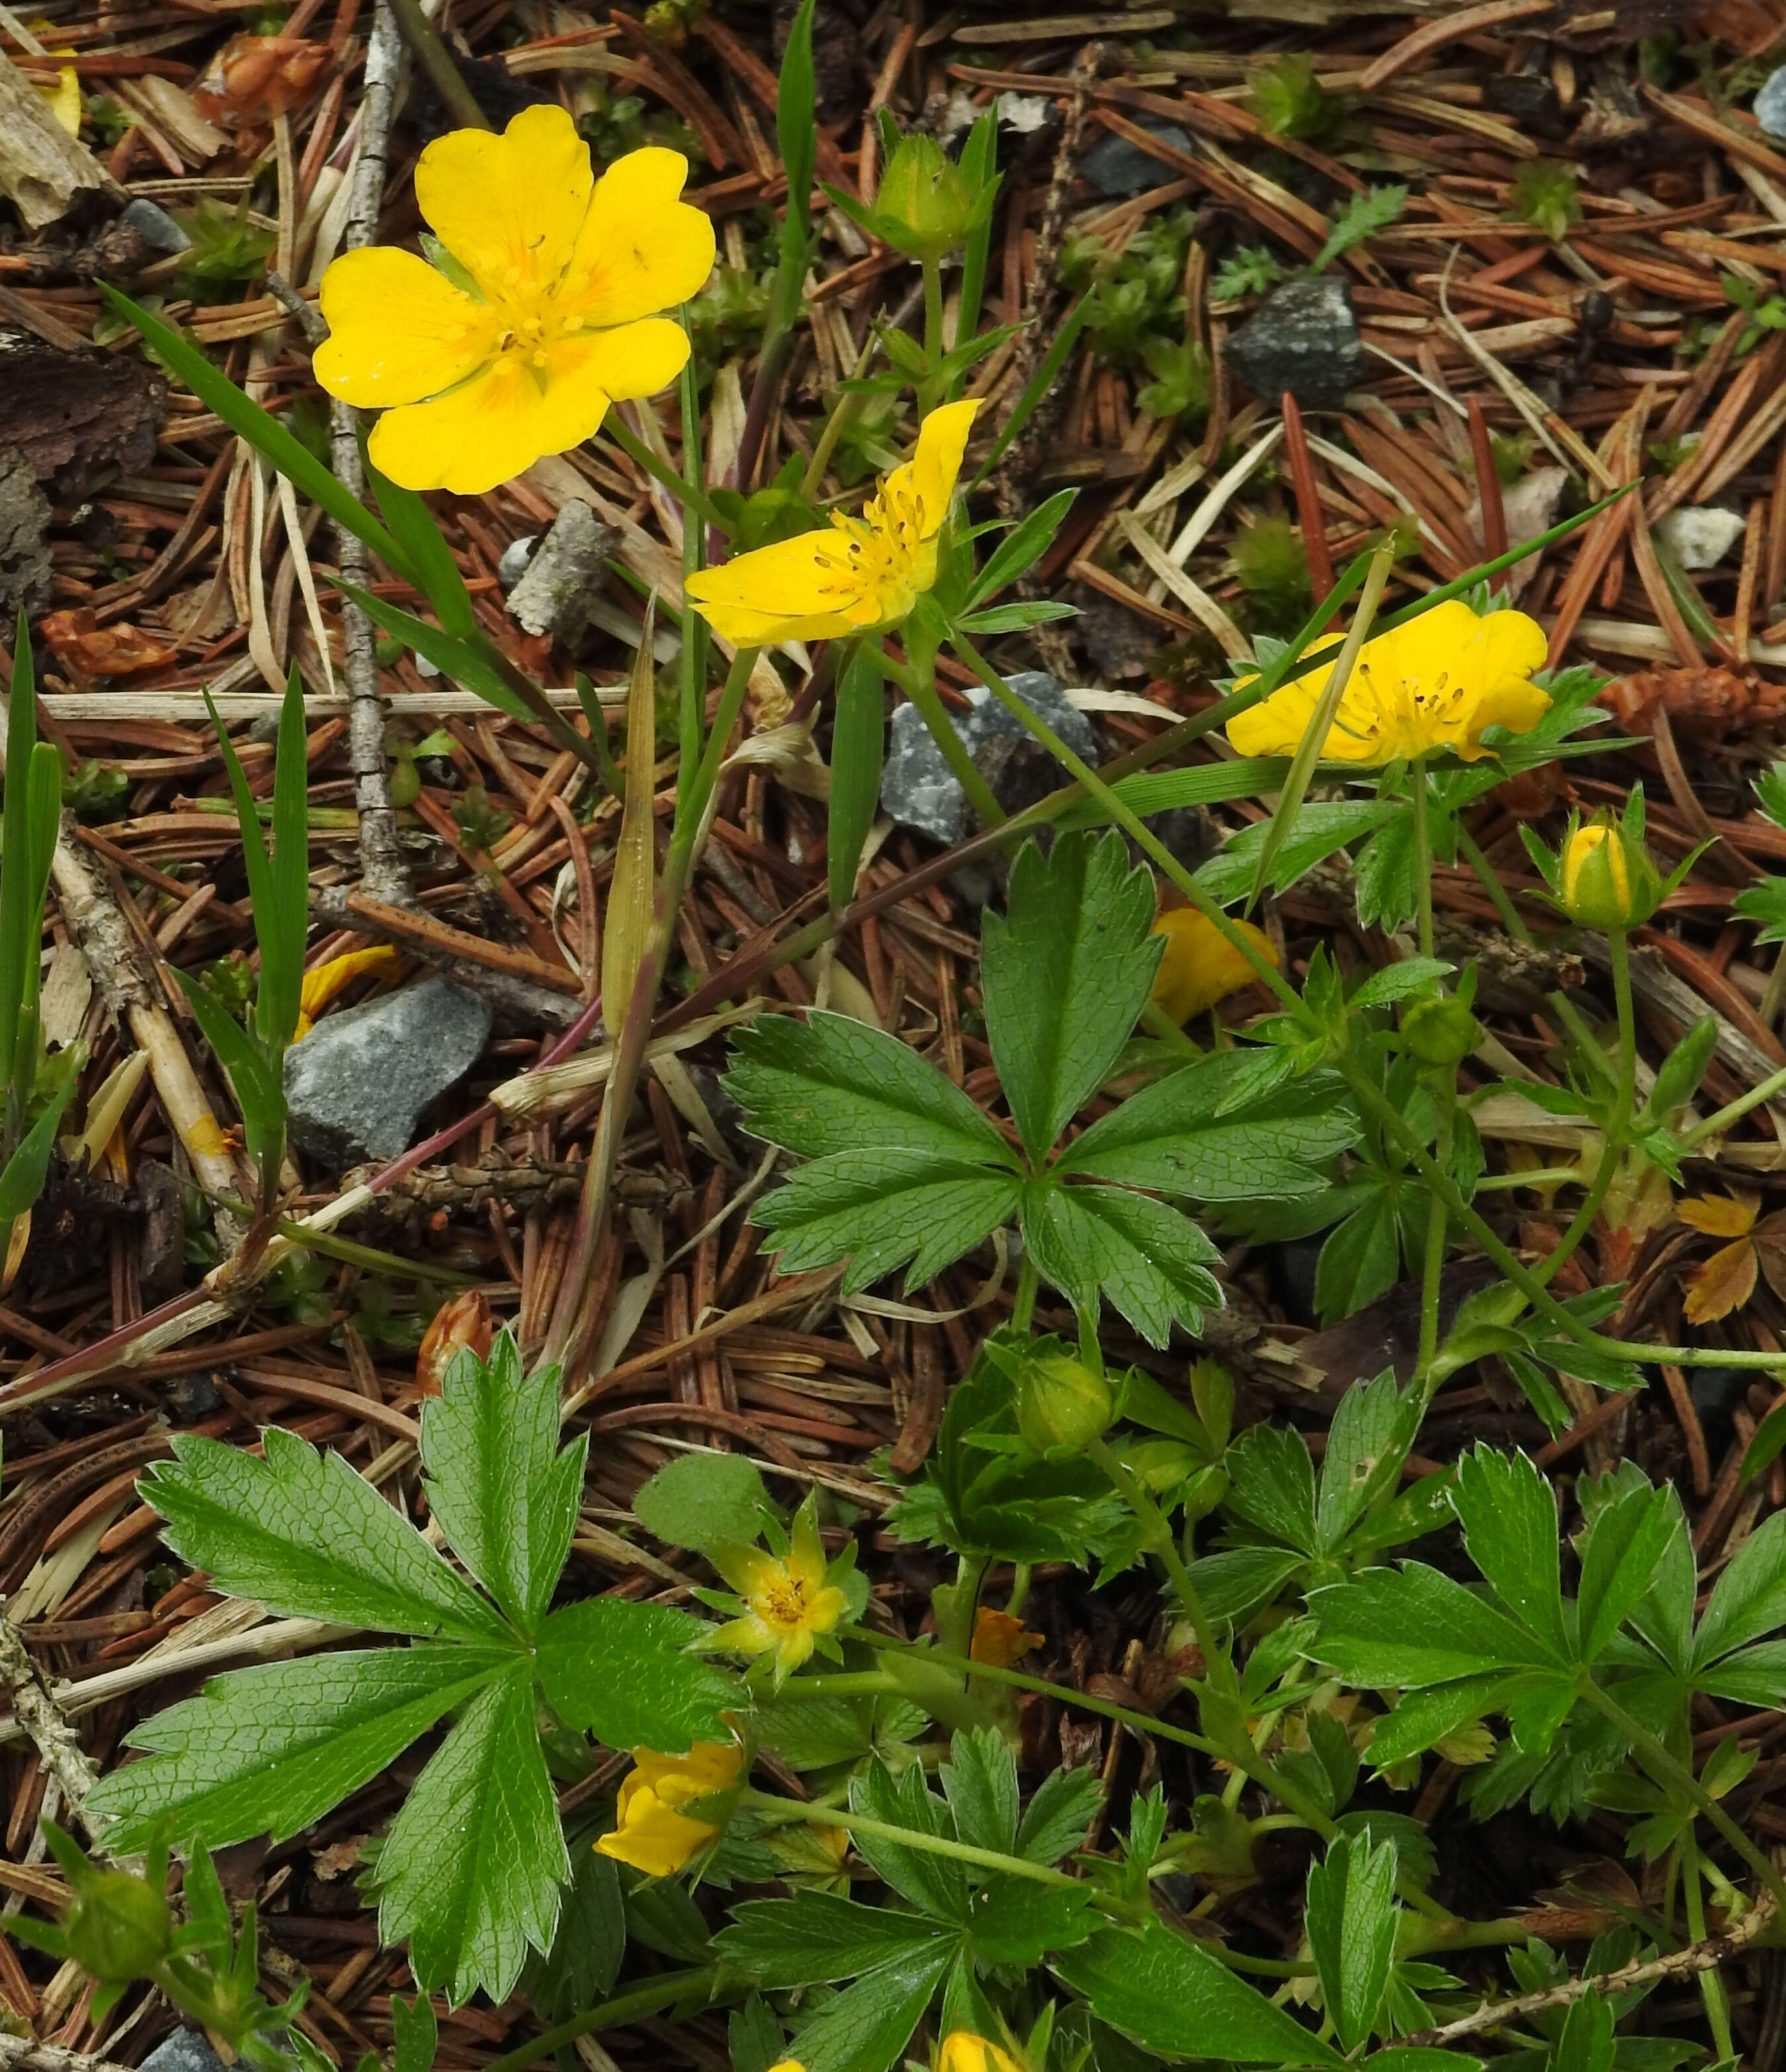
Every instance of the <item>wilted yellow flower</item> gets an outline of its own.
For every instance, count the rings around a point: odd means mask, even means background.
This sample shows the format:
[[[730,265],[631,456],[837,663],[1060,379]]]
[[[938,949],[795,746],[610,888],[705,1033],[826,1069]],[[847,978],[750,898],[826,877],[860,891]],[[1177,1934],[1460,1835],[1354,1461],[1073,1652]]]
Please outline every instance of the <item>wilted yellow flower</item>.
[[[1449,750],[1466,761],[1493,754],[1481,744],[1485,729],[1497,724],[1517,734],[1532,728],[1549,707],[1549,695],[1530,680],[1548,652],[1546,636],[1535,620],[1516,611],[1499,611],[1479,617],[1461,600],[1452,599],[1363,644],[1321,752],[1323,759],[1372,767]],[[1293,680],[1228,724],[1228,741],[1244,755],[1293,754],[1307,731],[1331,672],[1330,664]]]
[[[1187,906],[1163,911],[1155,920],[1152,931],[1166,938],[1166,947],[1150,991],[1152,1002],[1180,1026],[1254,981],[1257,975],[1254,968],[1215,924],[1195,908]],[[1280,963],[1276,948],[1265,932],[1250,923],[1237,919],[1233,924],[1275,967]]]
[[[937,2072],[1023,2072],[1018,2062],[997,2043],[966,2031],[955,2031],[944,2039],[938,2058]]]
[[[977,1609],[969,1652],[971,1660],[998,1667],[1008,1667],[1043,1643],[1045,1634],[1025,1630],[1022,1620],[1005,1611],[982,1606]]]
[[[399,960],[399,952],[390,945],[377,945],[349,952],[325,961],[304,973],[301,983],[299,1013],[293,1038],[294,1043],[310,1032],[316,1016],[356,977],[368,972],[385,972],[394,968]]]
[[[719,1832],[718,1827],[680,1811],[680,1807],[727,1790],[736,1782],[744,1753],[739,1744],[696,1743],[686,1756],[666,1756],[644,1748],[634,1752],[635,1767],[622,1784],[616,1807],[617,1828],[596,1839],[596,1851],[654,1877],[673,1876]]]
[[[839,637],[899,623],[936,580],[938,535],[948,516],[969,430],[980,405],[972,398],[932,410],[921,426],[913,459],[890,472],[858,519],[834,512],[831,525],[754,550],[689,578],[685,587],[689,600],[722,637],[740,646],[761,646],[785,640]]]
[[[759,1549],[739,1547],[715,1549],[713,1558],[723,1577],[746,1601],[747,1614],[719,1627],[711,1637],[714,1646],[749,1655],[774,1654],[777,1675],[786,1676],[809,1659],[817,1637],[833,1631],[848,1606],[845,1591],[827,1582],[827,1564],[817,1525],[804,1508],[795,1519],[785,1558]]]
[[[58,72],[56,84],[53,87],[40,86],[39,91],[47,101],[60,126],[70,136],[79,137],[84,106],[77,71],[72,65],[64,65]],[[57,50],[49,55],[60,57],[73,54],[65,50]]]
[[[562,108],[543,105],[523,109],[500,136],[474,130],[450,132],[423,150],[414,177],[418,208],[443,247],[438,268],[396,248],[369,247],[342,255],[324,273],[319,302],[331,334],[314,355],[315,377],[331,395],[357,406],[385,409],[368,442],[372,462],[406,487],[479,493],[519,474],[541,457],[574,447],[597,430],[611,401],[650,395],[674,380],[689,356],[681,324],[658,314],[697,293],[712,269],[715,238],[707,216],[679,199],[688,168],[680,153],[652,146],[623,155],[595,182],[586,146]]]

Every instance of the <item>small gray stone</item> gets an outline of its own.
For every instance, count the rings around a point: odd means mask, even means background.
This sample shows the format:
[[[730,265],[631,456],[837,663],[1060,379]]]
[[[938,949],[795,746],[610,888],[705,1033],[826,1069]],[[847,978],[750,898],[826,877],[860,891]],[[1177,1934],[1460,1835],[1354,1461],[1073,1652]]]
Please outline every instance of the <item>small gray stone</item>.
[[[132,231],[152,249],[167,255],[189,249],[192,240],[178,221],[157,204],[144,197],[132,200],[120,213],[117,222]]]
[[[537,536],[527,535],[512,541],[503,551],[497,565],[497,577],[505,592],[512,590],[525,573],[537,541]]]
[[[1114,198],[1127,197],[1163,184],[1177,176],[1168,165],[1115,133],[1108,133],[1080,161],[1080,173],[1101,194]],[[1192,138],[1177,124],[1155,119],[1143,119],[1137,125],[1174,149],[1189,155],[1193,152]]]
[[[1656,524],[1655,532],[1685,572],[1697,574],[1718,566],[1746,532],[1744,516],[1718,505],[1679,507],[1666,514]]]
[[[143,2060],[142,2072],[227,2072],[222,2061],[200,2030],[183,2028],[175,2030]]]
[[[1335,277],[1323,276],[1286,281],[1271,290],[1256,313],[1230,335],[1224,347],[1228,361],[1247,386],[1262,401],[1275,405],[1286,389],[1304,406],[1336,408],[1369,372],[1347,283]]]
[[[509,613],[526,631],[574,644],[590,625],[590,607],[596,599],[618,536],[613,529],[599,522],[589,504],[574,498],[564,504],[508,598]]]
[[[894,713],[880,796],[881,807],[892,819],[950,845],[966,838],[971,819],[965,796],[915,705],[903,704]],[[973,686],[965,693],[973,709],[950,713],[966,747],[1002,804],[1011,804],[1006,781],[1020,781],[1027,766],[1016,750],[1032,742],[1026,728],[983,686]],[[1096,757],[1097,741],[1086,717],[1066,698],[1056,679],[1044,672],[1023,672],[1006,679],[1011,690],[1036,711],[1076,752],[1089,760]]]
[[[1767,134],[1777,139],[1786,140],[1786,65],[1776,69],[1762,86],[1753,105],[1753,112],[1758,125]]]
[[[434,977],[324,1019],[286,1055],[284,1075],[292,1141],[335,1171],[370,1161],[389,1161],[409,1148],[425,1108],[463,1075],[478,1059],[491,1033],[492,1009],[482,997],[442,977]]]

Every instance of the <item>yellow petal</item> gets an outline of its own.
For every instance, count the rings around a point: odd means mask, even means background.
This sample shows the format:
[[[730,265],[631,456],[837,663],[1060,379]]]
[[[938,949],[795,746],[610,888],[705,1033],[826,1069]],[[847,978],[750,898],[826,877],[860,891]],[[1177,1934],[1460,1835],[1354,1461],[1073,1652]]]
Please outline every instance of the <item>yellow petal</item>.
[[[521,111],[500,136],[475,130],[456,130],[431,142],[422,153],[415,174],[415,196],[422,214],[445,247],[490,295],[505,294],[520,287],[545,288],[556,282],[568,262],[587,215],[593,182],[588,149],[567,113],[557,105],[539,105]]]
[[[813,1518],[803,1508],[794,1521],[786,1570],[793,1581],[813,1593],[824,1588],[827,1562],[821,1539]]]
[[[977,1610],[970,1650],[970,1659],[998,1667],[1007,1667],[1043,1643],[1045,1635],[1025,1630],[1020,1619],[1004,1611],[981,1605]]]
[[[1745,1192],[1731,1196],[1688,1197],[1677,1206],[1678,1220],[1709,1235],[1732,1238],[1747,1235],[1754,1227],[1759,1208],[1759,1196]]]
[[[1016,2061],[998,2044],[967,2031],[955,2031],[944,2039],[938,2059],[938,2072],[1021,2072]]]
[[[304,973],[301,984],[299,1037],[307,1031],[316,1016],[356,977],[368,971],[386,971],[398,964],[399,952],[389,945],[377,945],[349,952],[327,960]]]
[[[679,199],[689,168],[682,154],[655,146],[633,151],[617,160],[597,182],[571,256],[562,291],[564,303],[583,311],[591,323],[605,327],[620,325],[676,306],[700,292],[713,268],[716,244],[711,221],[704,212]]]
[[[909,495],[918,500],[922,513],[921,536],[933,537],[946,518],[961,470],[966,441],[981,402],[976,398],[940,406],[924,419],[912,460],[891,471],[882,491],[890,507]]]
[[[877,621],[877,604],[853,573],[850,557],[850,536],[839,527],[822,528],[746,553],[688,579],[685,595],[721,637],[741,646],[760,646],[788,639],[838,637]]]
[[[1166,948],[1150,992],[1153,1002],[1180,1026],[1252,983],[1257,975],[1253,967],[1211,921],[1193,907],[1169,910],[1157,919],[1152,931],[1166,937]],[[1264,932],[1249,923],[1237,920],[1233,925],[1275,968],[1279,962],[1275,947]]]
[[[689,358],[689,339],[680,323],[665,318],[649,317],[594,334],[583,339],[567,339],[552,349],[562,363],[578,354],[577,379],[596,381],[611,400],[631,400],[660,392],[673,382]]]
[[[331,335],[315,351],[312,366],[318,382],[334,397],[361,408],[416,403],[460,383],[492,354],[496,338],[494,315],[417,256],[393,248],[371,246],[345,254],[331,263],[324,273],[319,300]]]
[[[623,1798],[618,1815],[623,1824],[614,1832],[596,1839],[596,1851],[654,1877],[667,1877],[681,1869],[718,1830],[684,1815],[663,1803],[648,1785],[640,1786]]]
[[[480,369],[446,394],[386,412],[369,435],[368,450],[375,466],[401,486],[418,490],[445,488],[458,494],[479,494],[516,476],[543,455],[565,451],[593,434],[605,413],[608,397],[598,384],[586,388],[574,380],[541,382],[529,364],[510,355]]]
[[[53,88],[39,88],[59,124],[68,135],[78,137],[82,117],[83,105],[77,72],[70,65],[60,69],[56,84]]]

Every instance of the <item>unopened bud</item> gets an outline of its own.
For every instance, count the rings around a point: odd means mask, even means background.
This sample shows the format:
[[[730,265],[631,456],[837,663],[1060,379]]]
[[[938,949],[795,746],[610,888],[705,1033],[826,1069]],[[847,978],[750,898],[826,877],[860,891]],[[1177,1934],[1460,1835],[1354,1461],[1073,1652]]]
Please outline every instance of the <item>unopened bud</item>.
[[[68,1955],[101,1984],[130,1982],[150,1975],[171,1951],[174,1927],[165,1897],[142,1878],[123,1871],[97,1871],[81,1880],[64,1926]]]
[[[887,245],[912,257],[936,259],[963,245],[990,208],[993,195],[990,185],[976,192],[956,163],[928,135],[912,134],[900,138],[887,163],[872,212],[875,232]]]
[[[1034,1353],[1023,1363],[1017,1387],[1016,1408],[1019,1431],[1027,1444],[1039,1453],[1062,1447],[1081,1449],[1103,1435],[1113,1420],[1113,1407],[1111,1391],[1105,1377],[1068,1353],[1047,1351]]]
[[[1574,830],[1565,842],[1561,863],[1561,901],[1570,918],[1581,925],[1605,931],[1626,931],[1643,925],[1656,911],[1664,892],[1660,876],[1644,849],[1628,840],[1620,827],[1598,820]]]
[[[418,1352],[416,1380],[418,1396],[441,1396],[445,1377],[454,1359],[461,1350],[470,1350],[479,1361],[488,1359],[492,1345],[493,1324],[488,1298],[482,1289],[465,1289],[442,1305],[428,1326]]]
[[[1404,1014],[1399,1034],[1405,1049],[1421,1063],[1439,1067],[1455,1066],[1474,1052],[1484,1040],[1484,1029],[1464,1001],[1455,997],[1435,997],[1418,1001]]]

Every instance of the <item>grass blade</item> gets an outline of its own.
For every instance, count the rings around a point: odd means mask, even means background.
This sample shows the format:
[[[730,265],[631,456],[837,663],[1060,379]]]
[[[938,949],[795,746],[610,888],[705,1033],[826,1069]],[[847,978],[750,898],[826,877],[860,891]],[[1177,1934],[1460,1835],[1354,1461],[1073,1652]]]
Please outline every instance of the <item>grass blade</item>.
[[[969,488],[969,495],[981,485],[1023,430],[1056,380],[1091,311],[1093,297],[1088,292],[1068,311],[1045,356],[1023,393]]]
[[[258,1011],[262,1037],[275,1055],[282,1054],[295,1034],[300,1007],[308,898],[307,737],[302,693],[297,669],[293,664],[282,710],[277,754],[273,816],[273,908],[264,925],[257,910],[257,931],[262,950]]]
[[[1311,723],[1298,746],[1260,853],[1249,906],[1256,902],[1270,882],[1275,860],[1293,826],[1338,707],[1367,636],[1393,564],[1393,548],[1387,542],[1374,553],[1356,615]]]
[[[35,674],[27,624],[22,608],[18,618],[10,684],[3,813],[0,817],[0,1087],[10,1085],[28,951],[29,770],[35,740]]]
[[[603,927],[602,975],[603,1019],[611,1034],[617,1038],[646,955],[652,922],[655,871],[654,767],[656,738],[656,689],[653,651],[655,597],[648,606],[640,644],[634,661],[628,692],[624,801]]]
[[[833,742],[827,856],[828,890],[831,910],[840,912],[852,899],[862,851],[879,800],[884,753],[884,722],[882,657],[878,639],[865,642],[847,660],[837,676]]]

